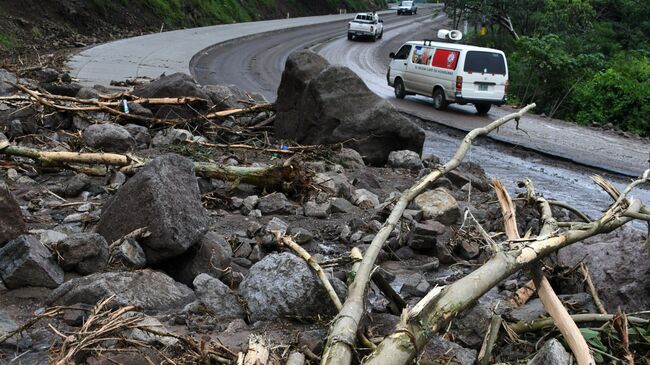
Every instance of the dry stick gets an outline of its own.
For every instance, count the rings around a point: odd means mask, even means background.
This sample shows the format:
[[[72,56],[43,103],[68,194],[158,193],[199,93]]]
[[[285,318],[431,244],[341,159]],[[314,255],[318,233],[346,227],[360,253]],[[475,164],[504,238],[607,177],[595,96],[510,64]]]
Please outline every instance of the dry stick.
[[[615,315],[612,321],[612,325],[616,330],[619,336],[621,342],[620,346],[623,352],[623,356],[629,365],[634,365],[634,358],[629,348],[629,344],[628,321],[626,316],[621,310],[619,306]]]
[[[543,273],[540,263],[533,263],[531,270],[535,285],[539,297],[547,311],[553,319],[574,354],[579,365],[590,365],[596,364],[589,347],[577,326],[551,286],[548,280]],[[523,182],[527,189],[528,199],[537,204],[541,215],[542,227],[539,234],[541,236],[550,236],[557,226],[557,221],[553,218],[550,205],[546,199],[535,195],[533,186],[531,181],[527,179]]]
[[[332,325],[325,348],[323,358],[323,364],[342,364],[347,365],[351,363],[353,356],[354,343],[357,329],[364,313],[364,307],[365,293],[375,261],[385,242],[396,225],[400,220],[405,209],[409,202],[426,189],[429,184],[455,168],[461,163],[474,140],[480,136],[486,135],[512,119],[518,119],[529,110],[535,107],[535,104],[531,104],[517,112],[503,117],[484,127],[475,129],[467,134],[458,150],[452,159],[429,174],[420,179],[417,183],[403,193],[380,230],[376,235],[367,250],[353,282],[350,286],[346,300],[342,309]]]
[[[256,150],[266,152],[278,153],[285,154],[293,154],[296,152],[294,151],[280,149],[259,147],[243,144],[217,144],[205,142],[186,140],[185,143],[192,144],[196,144],[202,146],[216,148],[244,149],[252,150]]]
[[[601,314],[608,314],[602,303],[597,293],[597,291],[593,282],[587,266],[583,263],[580,264],[580,268],[588,287],[589,291],[596,306],[598,310]]]
[[[520,250],[498,252],[482,266],[470,274],[443,288],[436,288],[428,294],[408,313],[407,318],[400,323],[400,329],[384,339],[375,351],[367,357],[365,363],[374,365],[385,364],[399,365],[409,363],[420,349],[427,343],[431,335],[446,327],[446,323],[472,304],[493,287],[509,276],[541,258],[566,246],[600,233],[610,232],[629,222],[631,218],[623,216],[615,216],[609,212],[580,230],[572,230],[545,238],[540,237],[530,242]],[[630,201],[627,211],[638,212],[642,207],[642,203],[635,199]]]
[[[517,333],[521,333],[540,330],[554,327],[555,325],[552,318],[544,318],[532,321],[523,321],[514,323],[508,325],[509,329]],[[587,313],[585,314],[575,314],[571,315],[572,320],[576,323],[601,322],[606,322],[611,321],[615,316],[611,314],[603,314]],[[627,317],[629,323],[644,325],[650,323],[650,320],[637,317],[631,317]]]
[[[502,317],[496,314],[492,314],[491,321],[483,343],[478,355],[478,361],[479,365],[488,365],[490,360],[492,351],[498,337],[499,330],[502,324]]]

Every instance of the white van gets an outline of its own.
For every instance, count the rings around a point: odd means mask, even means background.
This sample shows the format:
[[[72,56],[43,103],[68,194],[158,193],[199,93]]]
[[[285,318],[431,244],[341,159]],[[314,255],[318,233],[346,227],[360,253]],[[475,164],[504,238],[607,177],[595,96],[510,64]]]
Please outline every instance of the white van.
[[[416,94],[432,97],[435,109],[445,109],[449,103],[457,103],[462,104],[473,103],[479,114],[486,114],[490,109],[492,105],[503,105],[507,100],[508,78],[508,69],[505,55],[501,50],[465,45],[424,40],[407,42],[395,53],[390,53],[391,62],[388,69],[387,78],[388,84],[394,87],[396,97],[401,99],[408,95]]]

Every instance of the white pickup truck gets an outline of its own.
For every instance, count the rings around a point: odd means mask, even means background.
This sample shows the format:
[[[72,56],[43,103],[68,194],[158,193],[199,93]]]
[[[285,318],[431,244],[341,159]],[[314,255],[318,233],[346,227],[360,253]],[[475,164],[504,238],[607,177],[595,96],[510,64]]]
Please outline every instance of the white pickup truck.
[[[349,40],[360,38],[370,38],[373,42],[383,37],[383,20],[379,19],[378,14],[374,13],[358,13],[353,20],[349,22],[347,35]]]

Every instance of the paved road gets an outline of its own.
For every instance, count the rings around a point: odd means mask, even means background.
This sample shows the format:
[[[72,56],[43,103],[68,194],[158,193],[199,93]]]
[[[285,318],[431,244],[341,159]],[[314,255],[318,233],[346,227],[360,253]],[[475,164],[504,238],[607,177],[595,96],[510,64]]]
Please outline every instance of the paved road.
[[[234,83],[247,90],[261,92],[273,101],[286,56],[293,50],[309,47],[318,51],[332,62],[346,65],[358,73],[370,88],[379,95],[388,99],[403,112],[461,130],[469,130],[482,126],[511,111],[507,108],[494,108],[487,117],[477,116],[472,106],[452,106],[446,111],[437,111],[432,108],[430,99],[422,97],[408,97],[404,100],[395,99],[385,81],[385,73],[388,61],[387,54],[397,49],[401,43],[407,40],[433,37],[434,31],[444,21],[443,17],[432,18],[423,15],[431,14],[432,10],[421,9],[419,16],[398,16],[386,14],[384,39],[377,42],[350,42],[345,37],[345,23],[352,15],[338,15],[224,25],[153,34],[109,43],[85,50],[72,58],[69,64],[73,75],[86,84],[108,84],[110,80],[134,77],[155,77],[164,72],[191,72],[202,83]],[[512,123],[490,136],[494,139],[586,165],[629,176],[636,176],[648,166],[650,143],[646,140],[624,138],[613,133],[528,115],[520,121],[518,130]],[[211,47],[215,43],[227,43]]]

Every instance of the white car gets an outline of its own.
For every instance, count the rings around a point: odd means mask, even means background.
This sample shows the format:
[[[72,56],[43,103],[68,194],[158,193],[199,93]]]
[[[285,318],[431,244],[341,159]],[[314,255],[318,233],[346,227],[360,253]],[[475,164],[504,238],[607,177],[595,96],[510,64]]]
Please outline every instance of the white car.
[[[417,14],[417,7],[415,3],[415,1],[401,1],[397,9],[397,15],[407,14]]]
[[[508,68],[505,54],[501,50],[451,43],[436,42],[429,40],[423,41],[410,41],[406,43],[395,53],[390,53],[391,62],[388,69],[387,78],[388,84],[394,87],[395,96],[402,99],[407,95],[422,95],[432,97],[434,108],[443,110],[448,104],[453,103],[465,104],[470,103],[474,104],[479,114],[486,114],[490,109],[492,105],[503,105],[507,102],[508,79]]]
[[[374,13],[358,13],[352,21],[348,25],[347,36],[349,40],[360,38],[368,38],[374,41],[383,37],[383,20],[380,19],[377,14],[373,12]]]

